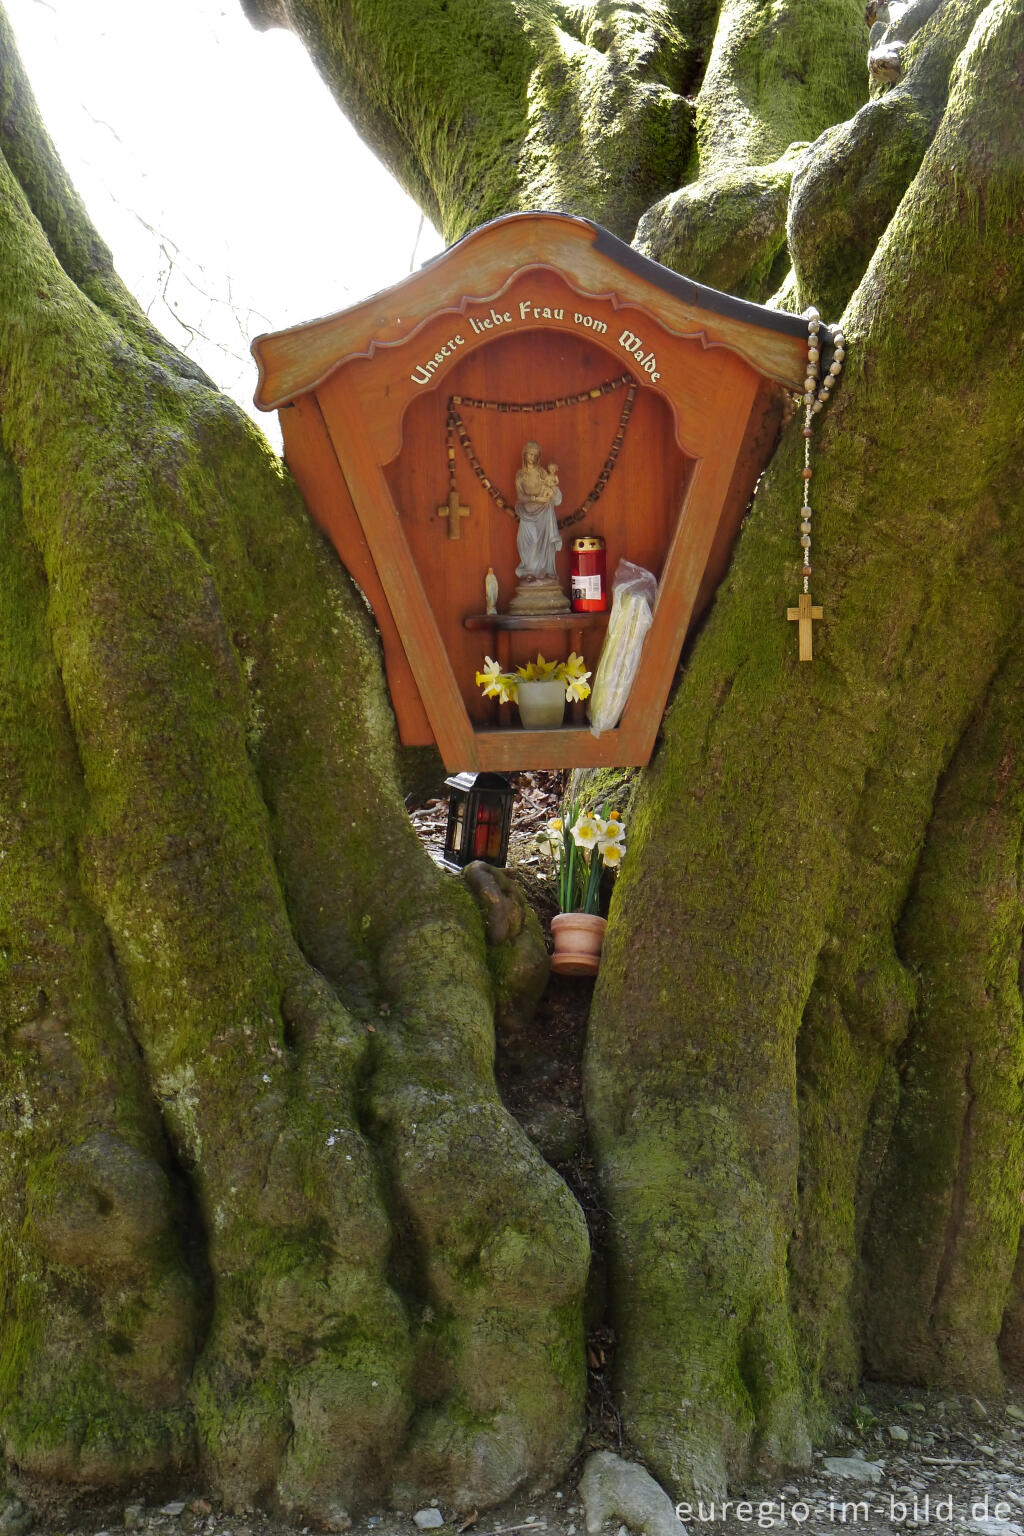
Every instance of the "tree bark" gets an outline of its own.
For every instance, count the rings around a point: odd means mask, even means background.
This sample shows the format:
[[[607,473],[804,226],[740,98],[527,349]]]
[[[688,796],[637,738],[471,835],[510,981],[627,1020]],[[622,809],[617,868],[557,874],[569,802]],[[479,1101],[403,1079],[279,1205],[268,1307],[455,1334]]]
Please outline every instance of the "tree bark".
[[[531,0],[248,0],[255,20],[296,29],[356,123],[450,236],[515,206],[584,212],[700,278],[792,306],[819,301],[852,338],[845,377],[812,442],[816,598],[826,609],[812,666],[800,666],[784,611],[798,587],[801,438],[790,428],[760,489],[709,619],[688,650],[658,752],[639,787],[590,1024],[584,1091],[605,1202],[619,1401],[631,1442],[675,1496],[805,1459],[825,1411],[866,1366],[905,1379],[992,1393],[1021,1362],[1021,949],[1021,400],[1024,12],[1018,0],[920,0],[905,13],[900,82],[868,91],[861,0],[567,5]],[[492,984],[475,904],[421,854],[397,792],[393,730],[367,610],[258,435],[147,323],[123,288],[48,144],[0,17],[0,558],[6,621],[0,641],[0,894],[4,1044],[0,1060],[0,1433],[9,1476],[96,1488],[192,1464],[227,1502],[321,1520],[379,1498],[485,1504],[564,1474],[582,1432],[585,1229],[577,1204],[502,1107],[493,1079]]]
[[[581,1432],[583,1374],[580,1304],[586,1265],[586,1227],[573,1199],[499,1104],[492,1071],[491,987],[479,918],[467,892],[435,871],[413,835],[396,786],[393,735],[375,638],[363,605],[253,427],[145,325],[75,205],[60,201],[61,173],[30,106],[5,22],[0,42],[6,108],[0,145],[0,388],[2,392],[4,549],[17,623],[6,630],[3,801],[5,950],[4,1165],[0,1418],[6,1459],[21,1476],[109,1485],[199,1459],[212,1488],[237,1508],[268,1500],[288,1514],[331,1521],[344,1505],[386,1497],[492,1501],[559,1473]]]

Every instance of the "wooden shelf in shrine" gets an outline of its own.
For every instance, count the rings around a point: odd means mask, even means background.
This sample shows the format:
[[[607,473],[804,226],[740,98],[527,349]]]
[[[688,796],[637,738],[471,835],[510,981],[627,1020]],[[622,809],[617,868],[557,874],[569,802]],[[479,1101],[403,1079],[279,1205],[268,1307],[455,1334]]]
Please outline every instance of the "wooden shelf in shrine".
[[[568,650],[584,655],[584,634],[588,631],[602,631],[608,626],[609,612],[599,613],[517,614],[505,613],[468,615],[462,622],[466,630],[491,634],[489,644],[496,650],[498,663],[503,671],[511,671],[509,637],[512,633],[533,632],[563,633],[568,635]],[[511,748],[513,752],[522,749],[524,735],[530,736],[530,750],[536,752],[545,744],[534,739],[554,734],[561,738],[560,746],[550,750],[571,751],[573,764],[577,763],[579,728],[585,725],[585,704],[581,701],[567,705],[571,725],[554,732],[517,732],[518,745]],[[498,722],[502,719],[497,701],[489,701],[491,721]],[[586,657],[591,672],[596,668],[597,658],[596,654]],[[527,766],[538,768],[550,765],[532,759]],[[599,764],[618,762],[619,758],[607,759],[601,756]],[[599,763],[585,763],[580,759],[579,766],[595,766]],[[477,735],[488,728],[477,725]],[[552,761],[552,767],[565,765]],[[487,750],[497,750],[490,744]]]
[[[556,771],[564,768],[567,762],[579,767],[640,766],[648,760],[641,747],[624,746],[620,729],[613,729],[595,737],[586,725],[570,724],[557,729],[525,730],[515,724],[504,726],[478,728],[474,736],[481,759],[490,771],[514,771],[525,766],[534,769]]]
[[[469,615],[463,621],[463,627],[468,630],[491,631],[561,630],[567,632],[597,628],[607,626],[609,615],[607,611],[600,613],[519,614],[506,613]]]

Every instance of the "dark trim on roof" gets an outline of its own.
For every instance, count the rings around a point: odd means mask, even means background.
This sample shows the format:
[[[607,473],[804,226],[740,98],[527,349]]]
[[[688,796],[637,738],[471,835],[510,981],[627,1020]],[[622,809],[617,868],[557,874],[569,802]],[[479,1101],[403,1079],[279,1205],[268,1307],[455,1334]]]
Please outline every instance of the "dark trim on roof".
[[[807,321],[803,317],[738,298],[698,283],[643,255],[600,225],[582,216],[547,210],[521,210],[485,222],[469,231],[454,245],[432,257],[424,266],[432,264],[489,225],[509,222],[519,217],[533,217],[549,215],[572,220],[592,231],[594,249],[681,301],[744,323],[807,339]],[[831,329],[822,321],[822,329],[831,341]]]

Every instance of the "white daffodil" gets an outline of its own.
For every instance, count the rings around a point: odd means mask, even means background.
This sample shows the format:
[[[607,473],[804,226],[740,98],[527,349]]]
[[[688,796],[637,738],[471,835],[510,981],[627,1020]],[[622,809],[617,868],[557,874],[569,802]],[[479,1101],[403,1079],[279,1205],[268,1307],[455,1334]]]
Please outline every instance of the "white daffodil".
[[[600,839],[602,826],[601,820],[590,813],[585,813],[577,821],[571,830],[573,839],[577,846],[586,850],[595,847]]]
[[[564,834],[564,823],[561,817],[550,818],[545,828],[538,836],[538,845],[556,864],[560,861],[563,850]]]
[[[614,843],[624,846],[626,829],[621,821],[611,819],[602,822],[601,845]]]
[[[496,698],[500,703],[515,702],[517,698],[517,681],[514,675],[502,672],[499,662],[487,656],[483,671],[478,671],[475,675],[476,684],[481,687],[485,698]]]
[[[484,669],[475,674],[476,684],[482,688],[485,696],[490,698],[498,697],[501,691],[502,676],[500,663],[486,655]]]
[[[569,702],[585,700],[592,692],[586,680],[591,674],[587,672],[579,677],[571,677],[566,680],[566,698]]]
[[[621,863],[625,850],[623,842],[602,840],[598,845],[604,865],[610,867],[616,867]]]

